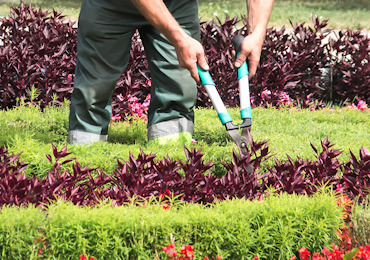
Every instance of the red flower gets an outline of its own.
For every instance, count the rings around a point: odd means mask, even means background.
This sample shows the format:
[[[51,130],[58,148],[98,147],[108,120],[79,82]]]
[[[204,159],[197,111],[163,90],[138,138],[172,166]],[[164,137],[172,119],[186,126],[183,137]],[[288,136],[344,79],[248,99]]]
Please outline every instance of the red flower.
[[[313,260],[320,260],[321,258],[319,255],[319,253],[314,253],[312,259]]]
[[[259,258],[257,257],[253,257],[252,260],[259,260]]]
[[[298,251],[300,254],[300,258],[301,256],[302,260],[309,260],[310,253],[307,248],[303,247],[299,249]]]
[[[80,260],[87,260],[87,257],[83,254],[80,255]]]
[[[167,205],[162,205],[161,207],[166,211],[167,211],[171,208]]]
[[[177,252],[175,250],[175,244],[172,243],[166,247],[162,247],[161,249],[165,252],[172,256],[177,256]]]
[[[181,248],[181,254],[182,254],[189,258],[193,258],[194,257],[193,253],[194,251],[192,247],[190,246],[192,245],[186,245],[188,246],[183,245]]]

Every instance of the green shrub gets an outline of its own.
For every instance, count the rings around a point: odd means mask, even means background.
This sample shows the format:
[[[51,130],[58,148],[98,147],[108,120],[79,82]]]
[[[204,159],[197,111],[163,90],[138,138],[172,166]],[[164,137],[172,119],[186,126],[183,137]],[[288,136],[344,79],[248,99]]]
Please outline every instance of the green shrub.
[[[169,210],[165,210],[158,202],[141,203],[139,207],[132,204],[113,208],[108,202],[96,207],[75,206],[66,202],[58,202],[50,205],[46,212],[29,208],[11,208],[5,207],[0,211],[2,247],[3,259],[29,259],[34,254],[33,241],[40,239],[40,230],[42,231],[46,246],[41,254],[42,259],[77,259],[81,253],[100,259],[153,259],[157,251],[162,260],[166,258],[160,247],[170,245],[170,237],[172,233],[177,247],[188,243],[193,246],[196,259],[202,259],[206,256],[214,257],[219,255],[226,259],[251,259],[254,255],[262,259],[287,259],[297,253],[298,249],[303,246],[314,251],[320,251],[324,245],[329,246],[336,238],[336,230],[342,225],[342,211],[337,205],[334,195],[324,192],[310,197],[284,194],[269,196],[262,201],[229,200],[206,206],[182,203],[178,201],[172,203]]]
[[[31,259],[38,255],[39,250],[43,250],[43,236],[44,238],[43,230],[46,219],[45,213],[31,205],[25,208],[3,206],[0,212],[0,259]]]
[[[351,218],[353,225],[351,229],[350,235],[358,246],[362,246],[369,245],[370,243],[370,198],[367,198],[363,203],[359,204],[354,204],[352,211]]]

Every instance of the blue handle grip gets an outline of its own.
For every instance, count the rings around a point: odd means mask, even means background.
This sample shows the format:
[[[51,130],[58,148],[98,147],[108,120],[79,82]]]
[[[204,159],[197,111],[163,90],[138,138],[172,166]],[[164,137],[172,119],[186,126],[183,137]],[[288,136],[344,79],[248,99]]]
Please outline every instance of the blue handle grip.
[[[244,36],[240,35],[236,35],[232,38],[232,42],[234,46],[234,48],[237,53],[237,58],[240,54],[241,50],[241,44],[244,39]],[[248,67],[246,62],[244,62],[241,67],[238,68],[238,80],[239,80],[245,76],[248,76],[249,74]]]
[[[241,67],[238,68],[238,80],[239,80],[245,76],[248,76],[249,74],[248,67],[246,62],[244,62]],[[237,55],[238,57],[240,53],[238,53]]]
[[[201,81],[202,81],[202,85],[214,85],[215,87],[215,84],[209,72],[204,70],[197,64],[198,71]]]

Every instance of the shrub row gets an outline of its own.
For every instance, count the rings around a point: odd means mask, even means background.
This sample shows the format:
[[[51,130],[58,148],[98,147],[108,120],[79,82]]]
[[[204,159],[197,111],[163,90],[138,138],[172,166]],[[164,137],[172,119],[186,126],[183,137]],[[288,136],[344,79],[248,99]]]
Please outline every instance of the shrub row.
[[[270,104],[277,106],[285,104],[288,99],[304,108],[316,101],[329,101],[338,102],[360,100],[370,103],[368,87],[370,83],[370,38],[359,31],[343,30],[328,37],[334,31],[326,28],[328,21],[321,21],[313,14],[313,27],[302,24],[292,24],[293,30],[271,28],[267,31],[257,75],[250,85],[253,104],[263,106]],[[38,91],[37,100],[42,108],[50,103],[61,103],[65,98],[69,99],[72,91],[76,54],[76,30],[74,23],[66,21],[59,11],[50,14],[21,3],[20,7],[11,8],[11,15],[0,20],[0,26],[0,108],[15,107],[19,98],[28,98],[30,89],[34,86]],[[215,20],[201,24],[201,39],[211,68],[210,72],[226,105],[233,107],[239,105],[236,73],[232,65],[231,46],[231,37],[236,34],[246,34],[246,18],[241,16],[242,26],[236,26],[240,24],[239,18],[226,17],[225,21]],[[123,118],[131,114],[130,98],[137,97],[139,102],[143,103],[150,92],[150,73],[143,48],[139,39],[139,34],[134,34],[131,55],[127,69],[118,82],[112,100],[113,115]],[[208,107],[212,105],[204,89],[200,85],[197,106]],[[264,91],[268,91],[269,95],[263,95]]]
[[[76,160],[72,158],[66,159],[69,154],[66,146],[59,150],[53,144],[53,155],[46,155],[53,168],[45,177],[40,178],[35,175],[29,177],[23,172],[27,165],[19,160],[19,155],[8,155],[6,148],[0,148],[0,205],[8,205],[47,204],[54,200],[61,199],[71,201],[77,205],[93,205],[102,200],[109,199],[120,205],[137,196],[146,199],[171,195],[178,197],[182,201],[205,204],[229,198],[239,198],[252,199],[265,197],[270,189],[277,193],[300,194],[312,195],[318,191],[320,186],[327,185],[334,189],[345,193],[352,199],[358,197],[360,201],[369,194],[370,181],[370,154],[364,149],[360,149],[360,159],[351,152],[351,157],[347,163],[341,163],[336,157],[342,152],[332,148],[332,144],[326,139],[322,141],[322,152],[312,145],[317,155],[315,160],[304,160],[300,158],[294,160],[288,156],[288,161],[282,162],[275,158],[275,164],[264,172],[261,171],[261,163],[270,157],[267,144],[263,142],[258,143],[254,142],[251,155],[240,158],[234,150],[232,162],[221,162],[226,172],[224,176],[218,177],[211,173],[212,162],[205,162],[201,150],[185,148],[186,161],[178,160],[173,160],[167,157],[157,161],[154,154],[145,154],[142,150],[136,159],[131,153],[128,160],[124,162],[118,160],[118,164],[111,175],[97,168],[82,167],[78,162],[74,162],[72,173],[66,169],[62,170],[62,165]],[[250,165],[254,168],[253,172],[248,172]]]
[[[213,257],[218,255],[225,259],[252,259],[255,255],[262,259],[288,259],[294,255],[298,255],[298,249],[302,247],[318,251],[327,246],[338,238],[336,231],[342,224],[342,210],[337,204],[335,196],[327,191],[310,197],[284,194],[266,197],[263,201],[229,200],[204,207],[198,204],[183,204],[178,201],[171,204],[160,202],[151,202],[137,206],[127,205],[123,207],[112,207],[109,202],[105,202],[96,207],[76,207],[71,203],[61,202],[53,203],[43,210],[33,207],[2,207],[0,214],[0,249],[1,259],[77,259],[83,254],[99,259],[157,259],[156,255],[163,259],[167,259],[161,248],[170,244],[171,233],[174,237],[176,245],[191,244],[194,249],[195,259],[202,259],[206,256]]]

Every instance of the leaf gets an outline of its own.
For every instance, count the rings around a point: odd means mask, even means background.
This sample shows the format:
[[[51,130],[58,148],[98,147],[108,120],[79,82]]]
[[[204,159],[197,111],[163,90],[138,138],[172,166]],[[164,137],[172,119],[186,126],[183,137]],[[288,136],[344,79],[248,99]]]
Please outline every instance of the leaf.
[[[356,254],[358,251],[359,253],[359,249],[357,248],[353,248],[350,252],[346,253],[343,257],[343,260],[352,260]]]

